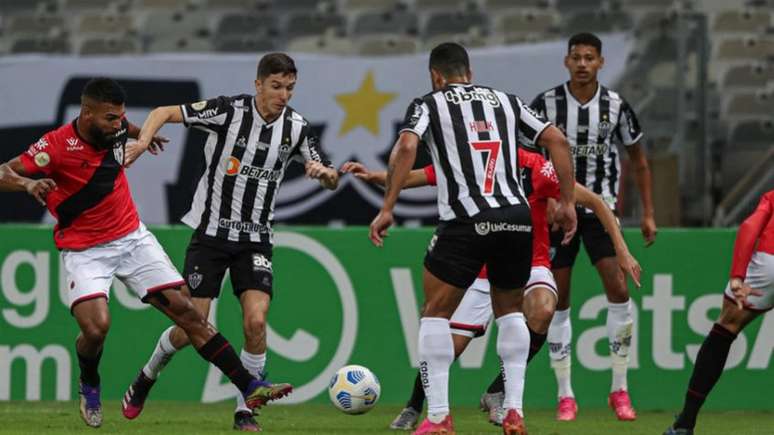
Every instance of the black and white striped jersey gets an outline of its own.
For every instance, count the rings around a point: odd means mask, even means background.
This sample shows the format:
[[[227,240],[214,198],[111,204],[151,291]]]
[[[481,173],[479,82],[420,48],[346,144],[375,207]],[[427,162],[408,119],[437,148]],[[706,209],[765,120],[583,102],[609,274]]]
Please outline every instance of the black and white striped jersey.
[[[414,100],[409,107],[401,131],[410,131],[418,135],[428,146],[437,176],[439,216],[442,221],[472,217],[484,210],[520,204],[527,204],[518,172],[518,160],[517,147],[519,143],[535,145],[540,134],[550,124],[540,120],[536,114],[517,97],[489,87],[466,84],[454,84]]]
[[[209,236],[234,242],[272,242],[272,226],[275,200],[287,166],[293,159],[301,163],[312,160],[330,166],[330,162],[324,157],[307,121],[290,107],[286,107],[277,119],[267,123],[256,109],[254,97],[248,94],[229,97],[220,97],[181,106],[185,125],[207,131],[209,135],[204,147],[205,161],[205,170],[197,185],[191,208],[181,221]]]
[[[619,188],[620,163],[617,145],[631,146],[639,141],[643,135],[635,114],[627,102],[618,93],[598,84],[596,95],[584,105],[576,100],[565,83],[538,95],[530,105],[536,112],[562,130],[568,138],[573,156],[576,181],[602,197],[611,209],[615,209]]]

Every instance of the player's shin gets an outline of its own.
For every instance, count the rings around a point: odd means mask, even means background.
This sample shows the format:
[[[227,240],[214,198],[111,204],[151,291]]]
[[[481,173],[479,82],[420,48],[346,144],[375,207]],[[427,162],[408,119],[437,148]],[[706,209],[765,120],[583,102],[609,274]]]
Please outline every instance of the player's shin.
[[[549,345],[549,355],[551,362],[551,366],[554,370],[557,381],[558,389],[558,397],[574,397],[574,393],[571,386],[571,347],[572,329],[570,319],[570,308],[556,311],[549,327],[547,338]]]
[[[606,323],[611,354],[612,372],[611,392],[624,390],[628,390],[627,379],[627,372],[629,361],[629,350],[631,345],[633,322],[630,300],[623,303],[609,303],[608,308],[607,323]]]
[[[505,389],[503,408],[508,409],[516,409],[523,417],[522,404],[526,366],[530,343],[529,331],[522,313],[512,313],[497,318],[498,331],[497,342],[497,351],[500,358]]]
[[[421,319],[420,323],[418,347],[419,355],[419,370],[428,404],[428,419],[434,423],[440,423],[449,412],[448,395],[448,387],[449,369],[454,359],[453,343],[448,319],[426,317]]]
[[[144,374],[148,379],[155,380],[177,351],[170,339],[170,335],[175,326],[171,326],[164,331],[160,336],[152,355],[142,370]]]
[[[206,360],[218,367],[231,381],[239,390],[242,394],[246,394],[251,388],[251,384],[256,380],[245,368],[231,345],[220,333],[215,333],[204,345],[197,349],[197,352]]]

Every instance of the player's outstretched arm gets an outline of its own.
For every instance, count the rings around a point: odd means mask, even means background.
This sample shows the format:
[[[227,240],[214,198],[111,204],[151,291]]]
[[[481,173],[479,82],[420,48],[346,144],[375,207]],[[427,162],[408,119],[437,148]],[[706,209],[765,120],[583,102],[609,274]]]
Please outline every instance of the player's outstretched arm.
[[[387,175],[387,171],[370,171],[362,163],[351,161],[344,163],[340,169],[341,173],[350,173],[356,177],[368,183],[377,185],[385,188]],[[429,181],[425,172],[423,169],[415,169],[410,171],[402,188],[409,188],[420,187],[429,185]]]
[[[36,199],[40,204],[45,205],[45,198],[50,191],[56,189],[56,183],[51,179],[47,178],[35,180],[25,177],[26,171],[19,157],[0,165],[0,191],[12,192],[17,191],[25,191]]]
[[[125,158],[125,166],[130,166],[143,153],[148,149],[153,155],[158,153],[157,145],[154,143],[157,133],[164,124],[169,123],[183,123],[183,114],[180,106],[163,106],[154,109],[151,111],[143,124],[136,142],[127,147]]]
[[[308,177],[318,180],[321,186],[330,190],[334,190],[338,187],[339,176],[338,172],[334,168],[328,167],[318,161],[310,160],[305,162],[305,172]]]
[[[559,179],[560,189],[560,202],[559,207],[554,214],[555,222],[560,225],[564,232],[564,238],[561,244],[566,244],[570,242],[575,233],[577,225],[577,218],[575,210],[575,192],[574,187],[575,181],[573,172],[573,168],[568,141],[558,128],[550,124],[541,134],[538,141],[538,145],[545,148],[549,151],[552,163]]]
[[[640,285],[641,268],[636,259],[632,256],[620,231],[616,218],[602,198],[580,184],[576,183],[575,188],[576,199],[579,204],[592,210],[599,219],[606,231],[611,237],[615,250],[618,264],[623,271],[630,276],[639,289]]]
[[[393,224],[393,217],[392,212],[397,201],[398,196],[416,159],[416,154],[419,142],[419,137],[416,133],[409,131],[404,131],[400,135],[391,152],[388,167],[388,172],[386,177],[384,203],[379,213],[372,222],[370,226],[369,238],[376,246],[383,247],[383,240],[387,233],[387,229]]]
[[[652,198],[651,178],[651,174],[648,162],[645,154],[639,142],[626,147],[627,152],[634,171],[635,179],[641,198],[643,210],[643,215],[641,221],[641,230],[647,246],[653,245],[657,234],[657,229],[654,216],[654,210]]]

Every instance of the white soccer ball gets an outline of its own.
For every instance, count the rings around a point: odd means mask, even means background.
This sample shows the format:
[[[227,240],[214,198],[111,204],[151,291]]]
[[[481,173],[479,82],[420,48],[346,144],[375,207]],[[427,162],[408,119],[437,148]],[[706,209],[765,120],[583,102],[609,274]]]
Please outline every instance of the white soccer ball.
[[[372,409],[378,400],[380,393],[380,384],[377,378],[368,368],[358,365],[349,365],[339,369],[330,381],[328,390],[330,399],[336,408],[347,414],[362,414],[367,412]]]

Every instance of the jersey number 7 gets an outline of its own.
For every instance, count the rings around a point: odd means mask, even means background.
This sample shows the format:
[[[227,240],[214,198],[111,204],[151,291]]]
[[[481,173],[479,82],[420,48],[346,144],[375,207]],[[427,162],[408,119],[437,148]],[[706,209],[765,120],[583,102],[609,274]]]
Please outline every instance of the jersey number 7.
[[[492,195],[494,188],[495,179],[494,177],[497,160],[499,156],[502,142],[499,140],[491,140],[489,141],[473,141],[469,142],[472,148],[476,151],[486,154],[486,164],[484,170],[484,184],[483,195]]]

